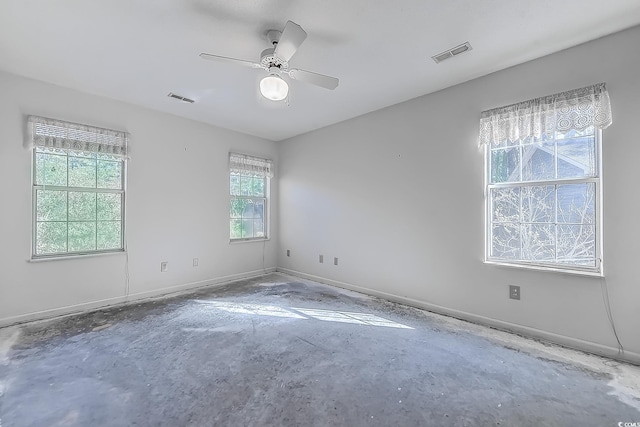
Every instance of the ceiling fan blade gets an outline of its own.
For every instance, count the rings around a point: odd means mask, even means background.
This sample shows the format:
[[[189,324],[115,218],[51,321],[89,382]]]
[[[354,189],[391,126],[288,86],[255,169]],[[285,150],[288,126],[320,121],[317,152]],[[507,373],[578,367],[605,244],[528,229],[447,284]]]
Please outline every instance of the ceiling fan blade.
[[[263,68],[261,64],[256,63],[249,61],[232,58],[205,53],[201,53],[199,56],[204,59],[209,60],[223,62],[255,68]]]
[[[339,81],[337,78],[316,73],[304,70],[294,69],[290,69],[288,72],[289,76],[293,79],[316,85],[331,90],[335,89],[338,85]]]
[[[274,54],[279,58],[285,61],[289,61],[306,38],[307,34],[299,25],[289,20],[286,24],[274,51]]]

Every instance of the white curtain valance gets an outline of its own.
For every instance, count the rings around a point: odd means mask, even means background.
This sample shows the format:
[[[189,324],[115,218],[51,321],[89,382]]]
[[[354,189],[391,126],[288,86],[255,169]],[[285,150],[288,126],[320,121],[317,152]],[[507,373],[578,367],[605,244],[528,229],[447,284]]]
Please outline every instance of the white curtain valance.
[[[514,141],[532,136],[539,139],[544,136],[553,137],[554,131],[567,132],[571,130],[583,130],[591,126],[601,130],[612,124],[612,119],[609,95],[604,82],[587,87],[564,92],[482,112],[480,122],[479,145],[491,144],[496,145]]]
[[[257,176],[273,178],[273,164],[272,160],[249,156],[236,153],[230,153],[229,158],[229,167],[231,173],[247,174]]]
[[[35,116],[28,116],[28,127],[31,146],[46,148],[54,150],[62,150],[76,152],[104,154],[120,158],[126,158],[128,150],[128,134],[125,132],[106,129]]]

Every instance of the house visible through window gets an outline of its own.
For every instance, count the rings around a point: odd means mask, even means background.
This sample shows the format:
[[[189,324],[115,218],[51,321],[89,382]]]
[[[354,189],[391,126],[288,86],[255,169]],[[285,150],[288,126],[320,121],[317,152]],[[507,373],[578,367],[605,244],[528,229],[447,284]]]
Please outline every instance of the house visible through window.
[[[269,186],[272,175],[272,164],[270,160],[231,153],[230,158],[230,241],[268,239]]]
[[[31,116],[28,121],[34,147],[33,162],[33,245],[32,254],[33,258],[120,251],[124,251],[124,229],[125,163],[127,135],[123,132],[113,131]]]
[[[590,87],[534,100],[499,109],[484,112],[481,122],[481,143],[486,144],[487,180],[487,261],[601,273],[601,170],[600,165],[601,129],[611,124],[609,100],[604,83]]]

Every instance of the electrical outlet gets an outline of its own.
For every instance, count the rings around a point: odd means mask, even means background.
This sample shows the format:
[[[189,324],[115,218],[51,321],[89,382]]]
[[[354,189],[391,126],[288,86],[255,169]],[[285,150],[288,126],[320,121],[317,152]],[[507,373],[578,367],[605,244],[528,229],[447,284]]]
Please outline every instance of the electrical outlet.
[[[511,299],[520,300],[521,298],[520,286],[512,285],[510,285],[509,288],[509,298]]]
[[[198,267],[199,263],[199,258],[193,258],[193,267]]]
[[[168,270],[168,262],[161,262],[160,272],[167,272]]]
[[[338,265],[338,258],[336,257],[334,257],[334,265],[338,266],[336,265]]]
[[[319,255],[319,263],[323,263],[323,255]]]
[[[286,251],[286,256],[289,257],[290,257],[290,251],[288,248]]]

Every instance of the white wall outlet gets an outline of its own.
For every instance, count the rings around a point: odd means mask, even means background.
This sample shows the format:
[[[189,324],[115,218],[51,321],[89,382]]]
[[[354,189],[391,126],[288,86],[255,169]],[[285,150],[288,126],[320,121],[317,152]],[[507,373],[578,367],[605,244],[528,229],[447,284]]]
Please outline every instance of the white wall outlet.
[[[521,299],[520,286],[512,285],[510,285],[509,288],[509,298],[512,299],[519,300]]]
[[[319,263],[323,263],[324,262],[323,259],[323,255],[319,255]]]
[[[334,265],[338,266],[336,265],[338,265],[338,258],[336,257],[334,257]]]
[[[193,267],[198,267],[199,263],[199,258],[193,258]]]
[[[289,257],[290,257],[290,251],[288,248],[286,251],[286,256]]]
[[[167,272],[168,270],[168,262],[161,262],[160,272]]]

